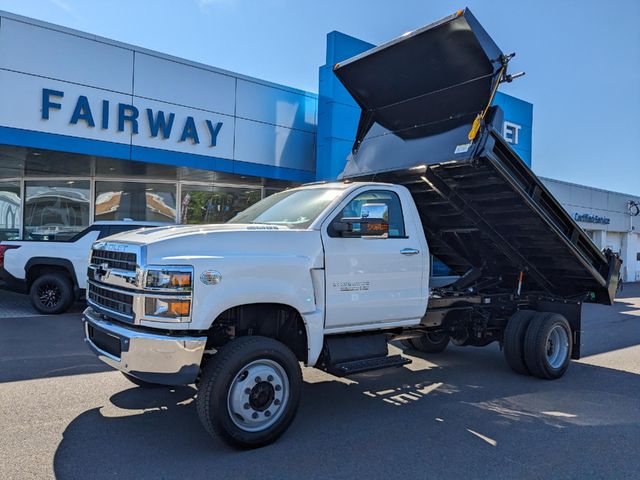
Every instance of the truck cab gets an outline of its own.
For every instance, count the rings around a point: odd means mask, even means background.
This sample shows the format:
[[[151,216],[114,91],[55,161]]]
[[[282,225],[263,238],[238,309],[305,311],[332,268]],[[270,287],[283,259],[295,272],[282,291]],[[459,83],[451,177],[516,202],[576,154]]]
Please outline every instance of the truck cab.
[[[208,358],[222,358],[217,355],[242,337],[273,341],[289,352],[289,367],[299,374],[298,361],[340,374],[407,363],[403,357],[388,357],[385,333],[419,325],[425,315],[429,293],[429,251],[414,202],[405,186],[367,182],[336,182],[310,185],[275,194],[254,205],[227,224],[189,227],[163,227],[125,233],[94,243],[88,272],[88,305],[84,318],[87,343],[103,361],[118,369],[137,384],[186,384],[206,381]],[[355,351],[355,356],[343,353],[345,338]],[[278,370],[265,367],[269,378],[279,378]]]

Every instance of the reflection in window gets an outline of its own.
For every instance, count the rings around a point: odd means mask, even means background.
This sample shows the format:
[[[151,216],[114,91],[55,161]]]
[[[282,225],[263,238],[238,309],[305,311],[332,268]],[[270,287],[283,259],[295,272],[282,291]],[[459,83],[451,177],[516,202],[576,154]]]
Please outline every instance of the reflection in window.
[[[223,223],[231,219],[237,214],[257,202],[261,197],[260,189],[256,189],[229,187],[213,187],[213,188],[190,186],[185,185],[182,190],[181,215],[181,222],[187,224]]]
[[[89,225],[90,191],[89,181],[40,181],[26,182],[26,196],[24,218],[24,231],[25,239],[36,240],[67,240],[85,228]]]
[[[389,238],[400,237],[404,237],[405,233],[402,211],[400,201],[396,193],[389,191],[368,191],[355,197],[343,210],[340,218],[349,217],[354,217],[358,218],[362,216],[361,211],[364,204],[382,204],[388,207],[388,213],[389,230],[388,234]]]
[[[308,228],[313,222],[340,193],[342,189],[320,188],[313,188],[309,189],[295,189],[281,192],[265,198],[260,202],[254,205],[232,219],[229,223],[257,223],[277,225],[303,229]]]
[[[132,219],[138,221],[146,221],[174,223],[176,215],[176,187],[172,184],[163,184],[128,182],[96,182],[95,221]]]
[[[0,184],[0,241],[5,240],[14,240],[19,239],[20,231],[21,213],[20,190],[20,186],[18,182],[4,182]]]

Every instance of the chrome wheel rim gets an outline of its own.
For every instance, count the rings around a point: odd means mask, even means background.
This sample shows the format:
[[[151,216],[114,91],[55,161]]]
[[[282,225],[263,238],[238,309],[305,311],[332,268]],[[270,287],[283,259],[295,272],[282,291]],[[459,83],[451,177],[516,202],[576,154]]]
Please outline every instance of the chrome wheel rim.
[[[569,339],[566,330],[560,325],[555,325],[548,334],[546,345],[547,345],[546,352],[548,362],[551,367],[556,369],[561,367],[564,363],[568,355],[569,347]]]
[[[261,359],[252,362],[240,369],[234,378],[229,389],[227,401],[228,411],[232,421],[239,428],[248,432],[256,432],[266,430],[276,423],[284,413],[289,397],[290,392],[288,378],[283,367],[273,360]]]
[[[40,302],[43,306],[50,308],[55,307],[59,302],[61,297],[61,293],[59,287],[55,284],[44,284],[38,288],[37,296]]]

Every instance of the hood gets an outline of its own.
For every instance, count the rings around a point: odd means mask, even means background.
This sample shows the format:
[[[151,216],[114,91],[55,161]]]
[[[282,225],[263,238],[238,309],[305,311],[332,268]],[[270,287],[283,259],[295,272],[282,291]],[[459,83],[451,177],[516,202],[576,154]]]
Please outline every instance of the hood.
[[[108,237],[103,240],[141,244],[148,244],[163,240],[179,238],[179,237],[197,235],[205,235],[217,232],[262,231],[287,231],[291,229],[283,226],[260,224],[208,224],[206,225],[176,225],[153,228],[146,228],[122,233]]]

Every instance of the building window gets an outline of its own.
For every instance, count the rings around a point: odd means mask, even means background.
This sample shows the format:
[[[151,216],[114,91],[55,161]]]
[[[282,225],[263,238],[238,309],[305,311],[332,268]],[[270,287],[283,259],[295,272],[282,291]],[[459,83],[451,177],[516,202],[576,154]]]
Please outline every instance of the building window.
[[[89,225],[90,199],[90,182],[86,180],[70,180],[68,181],[26,181],[25,186],[24,237],[30,240],[67,240],[85,228]]]
[[[138,221],[166,222],[175,223],[176,219],[176,184],[166,184],[138,182],[113,182],[101,181],[96,183],[95,216],[95,221],[132,219]]]
[[[21,209],[20,186],[19,182],[0,182],[0,241],[5,240],[18,240],[20,235],[21,213]]]
[[[181,210],[181,223],[190,224],[224,223],[239,213],[255,203],[261,198],[261,188],[223,187],[211,187],[183,185],[182,189]]]
[[[283,189],[279,189],[265,188],[264,192],[264,196],[265,198],[272,195],[281,192],[279,191],[283,191]]]

